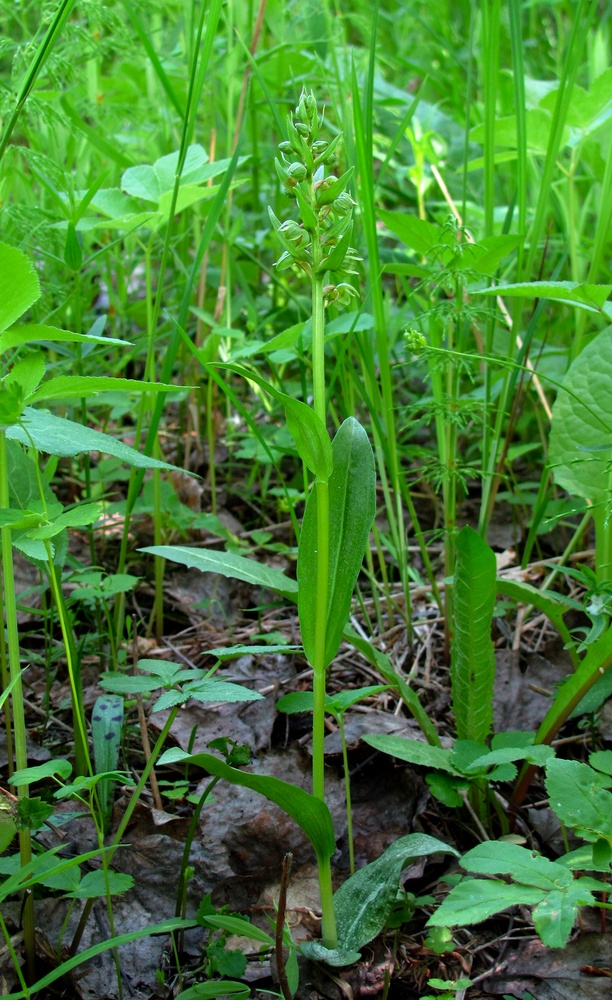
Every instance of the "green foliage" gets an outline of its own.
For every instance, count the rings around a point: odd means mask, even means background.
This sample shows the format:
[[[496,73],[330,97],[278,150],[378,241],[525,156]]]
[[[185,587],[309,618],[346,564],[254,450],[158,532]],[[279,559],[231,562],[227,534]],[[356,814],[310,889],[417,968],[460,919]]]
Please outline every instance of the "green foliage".
[[[571,714],[596,711],[610,692],[610,475],[608,342],[611,194],[609,27],[593,0],[547,5],[484,5],[477,18],[471,5],[363,5],[329,18],[326,5],[276,4],[260,35],[251,5],[140,2],[37,5],[0,0],[3,18],[0,157],[3,227],[0,261],[0,516],[6,635],[0,695],[15,728],[16,797],[0,792],[0,851],[20,835],[21,883],[48,869],[30,857],[29,836],[49,817],[50,805],[29,794],[30,782],[43,781],[91,805],[124,777],[99,750],[104,718],[93,727],[94,767],[90,766],[79,666],[93,648],[110,666],[100,685],[118,699],[139,693],[174,716],[186,699],[241,701],[255,696],[230,680],[162,661],[142,661],[136,678],[123,672],[126,610],[146,582],[128,571],[139,512],[150,514],[154,536],[136,543],[156,563],[154,628],[161,640],[165,559],[243,581],[298,603],[304,647],[315,673],[314,690],[284,702],[313,709],[313,788],[323,798],[323,716],[330,710],[339,721],[362,689],[326,698],[325,677],[344,635],[412,712],[428,743],[373,736],[370,744],[424,768],[433,794],[453,808],[491,781],[509,780],[523,761],[517,804],[535,766],[546,766],[546,784],[564,822],[588,841],[565,866],[609,872],[609,761],[593,754],[589,765],[555,760],[548,745]],[[583,539],[590,509],[596,525],[596,569],[566,570],[568,581],[586,590],[586,629],[569,633],[563,616],[583,603],[518,581],[498,582],[499,591],[548,615],[570,650],[575,670],[557,689],[537,734],[498,734],[491,739],[493,561],[484,541],[496,504],[510,502],[525,563],[541,542],[554,504],[562,510],[566,555]],[[27,766],[21,674],[28,638],[18,630],[12,562],[15,549],[43,572],[44,630],[48,696],[63,650],[74,705],[75,775],[59,760],[41,771]],[[412,607],[414,583],[426,588],[446,618],[458,741],[446,751],[420,700],[418,670],[407,676],[376,643],[403,616],[409,644],[420,641],[420,606]],[[589,886],[562,880],[534,904],[538,929],[549,942],[562,940]],[[536,873],[512,857],[478,891],[530,898]],[[188,511],[160,475],[188,464],[203,476],[203,514]],[[91,886],[72,869],[52,873],[75,898],[109,895],[119,883],[107,865]],[[263,533],[225,529],[217,517],[216,500],[232,509],[239,494]],[[369,641],[346,625],[365,550],[368,576],[359,581]],[[215,649],[219,664],[245,652],[296,652],[279,638],[270,647],[249,645]],[[247,995],[241,983],[204,982],[181,996]],[[265,561],[277,545],[287,561],[299,540],[298,581]],[[215,399],[221,371],[244,378],[223,409]],[[238,976],[241,959],[219,946],[214,973]],[[40,992],[94,951],[88,949],[21,994]],[[577,535],[560,489],[579,499],[585,517]],[[123,540],[116,560],[106,514],[124,516]],[[427,946],[442,953],[453,944],[444,927],[432,927]],[[87,541],[82,570],[75,567],[69,531]],[[34,921],[24,906],[25,953],[34,958]],[[199,530],[212,530],[228,549],[200,548]],[[456,528],[480,501],[477,534]],[[294,537],[272,533],[290,509]],[[430,980],[431,987],[451,996],[460,983]],[[306,82],[294,112],[285,120],[290,94]],[[405,349],[426,361],[423,380]],[[368,311],[338,311],[357,298]],[[551,435],[545,414],[556,390]],[[305,495],[308,503],[300,538],[298,518]],[[117,502],[117,486],[129,476],[126,495]],[[379,515],[370,552],[369,533],[376,508]],[[117,470],[101,454],[138,471]],[[256,560],[241,551],[262,544]],[[169,547],[173,531],[187,544]],[[326,102],[324,117],[310,87]],[[169,391],[168,423],[160,420]],[[313,803],[293,801],[295,814]]]
[[[323,959],[332,965],[350,965],[358,959],[360,949],[379,934],[387,922],[397,898],[400,876],[403,869],[418,858],[439,854],[457,854],[454,850],[436,839],[422,834],[411,834],[398,840],[388,848],[380,858],[361,869],[344,882],[334,895],[334,906],[341,946],[333,952],[312,943],[302,946],[302,951],[310,957]]]
[[[336,655],[350,611],[351,599],[375,513],[375,471],[371,445],[363,428],[352,418],[348,418],[339,429],[332,443],[333,455],[333,471],[329,479],[329,536],[330,540],[328,577],[325,581],[326,601],[325,652],[316,669],[327,667]],[[305,654],[311,663],[315,662],[315,637],[319,608],[321,582],[317,574],[317,549],[320,527],[318,506],[320,487],[315,481],[306,506],[298,551],[298,609]]]
[[[467,740],[457,740],[450,750],[428,745],[421,741],[390,735],[366,735],[363,740],[379,751],[428,769],[427,781],[434,796],[448,806],[459,807],[464,803],[460,792],[466,792],[473,783],[496,781],[511,781],[517,774],[515,762],[523,760],[538,766],[545,764],[555,753],[549,746],[533,745],[533,734],[513,733],[501,733],[493,736],[490,750],[486,744]]]
[[[461,864],[468,871],[490,876],[507,875],[512,877],[511,884],[493,877],[483,880],[468,876],[456,885],[428,921],[428,926],[464,926],[482,921],[494,913],[514,905],[532,905],[535,928],[545,945],[557,948],[564,946],[571,932],[580,906],[591,905],[595,902],[594,891],[605,892],[605,884],[587,876],[575,878],[563,863],[549,861],[537,853],[508,842],[489,842],[477,846],[462,857]]]
[[[300,788],[277,778],[241,771],[220,760],[211,754],[203,753],[192,755],[177,749],[170,749],[160,759],[160,764],[181,762],[203,767],[211,774],[238,785],[252,789],[280,806],[302,829],[309,839],[321,865],[328,866],[330,857],[335,849],[335,842],[331,818],[327,806]]]
[[[289,596],[295,595],[297,591],[297,584],[278,569],[234,553],[212,550],[205,550],[183,546],[167,546],[162,545],[144,547],[142,551],[189,567],[196,568],[204,572],[213,572],[232,579],[238,579],[256,586],[265,587]]]
[[[144,659],[138,661],[139,670],[147,673],[129,674],[118,672],[109,672],[101,676],[100,684],[106,691],[123,694],[133,694],[148,695],[161,688],[166,689],[152,705],[152,711],[156,712],[187,703],[191,698],[201,702],[219,702],[234,703],[260,700],[262,695],[237,684],[210,676],[210,671],[186,668],[182,664],[163,660]],[[243,647],[237,655],[241,655],[245,651]]]
[[[459,534],[456,541],[457,560],[455,568],[454,591],[454,640],[451,671],[451,683],[452,701],[458,739],[483,742],[489,734],[492,723],[492,706],[495,671],[495,660],[491,632],[491,624],[495,599],[496,564],[494,553],[478,534],[467,525]]]

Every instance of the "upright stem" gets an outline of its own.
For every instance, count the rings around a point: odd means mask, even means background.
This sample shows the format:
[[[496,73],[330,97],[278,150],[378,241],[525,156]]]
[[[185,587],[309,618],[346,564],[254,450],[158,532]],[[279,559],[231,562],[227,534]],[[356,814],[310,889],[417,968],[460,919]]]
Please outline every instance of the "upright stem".
[[[312,665],[314,673],[313,687],[314,701],[313,724],[313,794],[324,801],[324,738],[325,672],[326,668],[325,653],[327,627],[329,560],[329,485],[318,480],[314,486],[317,502],[317,588],[314,661]],[[325,426],[326,420],[326,399],[325,386],[323,277],[317,274],[322,255],[318,229],[313,233],[312,244],[313,277],[312,282],[312,313],[313,403],[315,412]]]
[[[11,531],[9,527],[1,527],[1,543],[3,574],[4,603],[10,679],[14,684],[11,695],[16,770],[27,769],[26,734],[22,686],[13,565]],[[32,893],[27,893],[24,902],[22,920],[26,961],[26,978],[30,984],[35,979],[35,952],[33,898]],[[0,508],[9,508],[8,482],[5,427],[0,429]],[[22,867],[31,861],[31,838],[29,829],[21,829],[19,833],[20,857]],[[19,801],[29,797],[29,785],[19,785],[17,791]]]

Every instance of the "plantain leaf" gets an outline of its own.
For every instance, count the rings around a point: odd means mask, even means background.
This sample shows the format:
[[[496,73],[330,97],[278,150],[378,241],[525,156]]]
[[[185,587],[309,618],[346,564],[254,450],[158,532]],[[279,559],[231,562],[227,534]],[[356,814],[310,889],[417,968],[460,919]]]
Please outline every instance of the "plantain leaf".
[[[455,714],[458,739],[484,742],[489,734],[492,723],[492,709],[495,666],[494,648],[491,636],[491,624],[496,592],[496,562],[494,554],[485,541],[467,525],[459,533],[456,540],[457,558],[454,583],[455,635],[452,653],[451,676],[452,705]]]
[[[115,771],[118,764],[124,713],[124,698],[114,694],[105,694],[98,697],[93,705],[91,720],[95,770],[96,774]],[[98,785],[98,793],[103,814],[106,819],[110,814],[112,803],[112,780],[105,779],[100,781]]]
[[[326,634],[324,666],[328,666],[337,653],[350,612],[352,594],[361,566],[365,549],[375,514],[375,470],[372,449],[365,431],[354,418],[350,417],[342,423],[333,441],[333,471],[329,481],[329,565]],[[318,491],[321,485],[315,482],[306,505],[298,551],[298,610],[305,653],[310,662],[314,662],[314,644],[317,596],[317,543],[318,539],[317,508]]]
[[[342,884],[334,896],[334,908],[336,915],[338,935],[344,949],[359,949],[378,935],[385,925],[397,897],[402,870],[415,859],[441,853],[458,855],[457,851],[437,839],[424,834],[414,833],[401,838],[393,843],[378,859],[358,871]]]

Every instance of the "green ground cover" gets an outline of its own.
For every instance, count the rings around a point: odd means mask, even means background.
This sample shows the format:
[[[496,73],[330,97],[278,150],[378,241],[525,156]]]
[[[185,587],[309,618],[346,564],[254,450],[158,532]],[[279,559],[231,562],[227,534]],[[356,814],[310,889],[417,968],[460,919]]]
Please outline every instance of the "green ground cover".
[[[565,948],[581,907],[605,907],[612,848],[609,801],[612,750],[600,721],[612,685],[611,356],[612,78],[609,5],[591,0],[545,3],[286,0],[0,1],[0,517],[4,629],[0,630],[1,701],[6,733],[0,806],[0,899],[19,903],[18,918],[0,916],[9,987],[18,997],[41,995],[79,965],[112,949],[121,996],[121,946],[162,931],[172,935],[172,967],[157,976],[164,997],[254,996],[226,940],[237,933],[275,954],[280,995],[303,996],[305,958],[347,969],[386,929],[392,958],[379,995],[404,997],[428,984],[399,974],[398,940],[408,925],[432,961],[456,948],[451,929],[471,927],[512,906],[531,907],[534,930],[548,948]],[[322,938],[296,944],[285,921],[288,861],[268,931],[209,903],[189,906],[190,854],[201,813],[220,780],[284,809],[309,842],[316,861]],[[232,665],[246,655],[298,657],[306,678],[279,701],[278,712],[308,718],[313,776],[307,787],[249,768],[249,752],[229,731],[206,751],[173,746],[173,726],[188,703],[247,706],[270,692],[241,682]],[[416,767],[437,807],[462,817],[461,837],[407,831],[371,863],[356,867],[345,721],[363,701],[413,721],[414,737],[371,731],[363,738],[385,771],[393,758]],[[148,788],[160,812],[188,815],[175,906],[140,930],[115,928],[115,905],[135,884],[115,858]],[[541,715],[524,726],[497,727],[495,685],[502,645],[520,652],[523,626],[543,615],[567,654],[569,673],[553,678]],[[218,591],[178,619],[170,595],[177,566],[248,588],[223,614],[258,606],[209,640]],[[326,718],[341,734],[350,867],[333,893],[336,815],[325,781]],[[400,891],[400,873],[418,859],[457,856],[467,874],[433,896]],[[521,811],[535,783],[562,824],[566,850],[554,854],[526,828]],[[68,851],[41,838],[66,800],[88,816],[92,838]],[[66,901],[52,969],[43,966],[35,934],[37,904],[59,895]],[[168,651],[195,611],[204,649],[195,663]],[[109,939],[78,950],[95,901],[105,900]],[[460,966],[454,979],[432,977],[436,996],[482,996]],[[441,716],[419,658],[427,643],[450,708]],[[342,651],[352,647],[367,666],[369,683],[339,675]],[[184,951],[184,935],[196,925],[209,935],[197,968]],[[554,740],[587,734],[574,753]],[[22,566],[31,567],[27,588],[17,580]],[[401,662],[388,640],[402,635]]]

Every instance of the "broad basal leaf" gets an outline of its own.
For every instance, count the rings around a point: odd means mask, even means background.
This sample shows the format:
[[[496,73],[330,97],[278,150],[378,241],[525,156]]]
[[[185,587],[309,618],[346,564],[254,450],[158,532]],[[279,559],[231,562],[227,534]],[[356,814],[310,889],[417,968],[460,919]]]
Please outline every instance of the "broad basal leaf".
[[[334,895],[334,905],[339,940],[344,948],[359,949],[378,935],[385,925],[397,897],[401,871],[415,859],[441,853],[458,854],[455,850],[442,842],[427,835],[414,833],[399,839],[388,848],[381,857],[358,871],[343,883]]]

